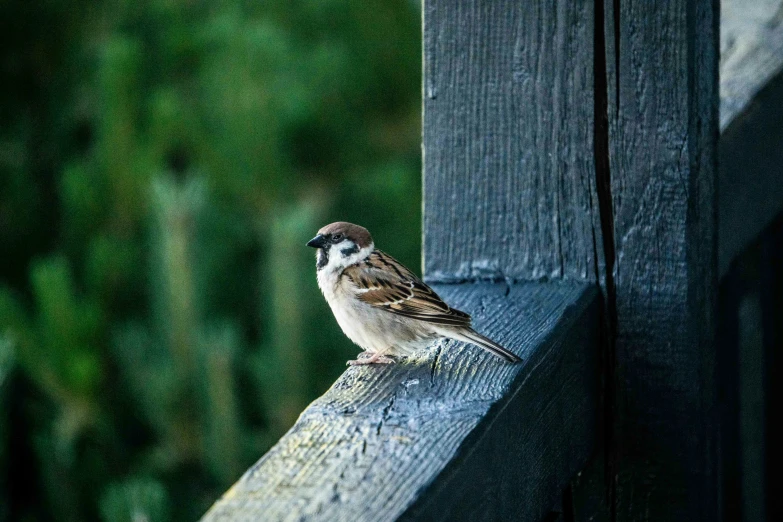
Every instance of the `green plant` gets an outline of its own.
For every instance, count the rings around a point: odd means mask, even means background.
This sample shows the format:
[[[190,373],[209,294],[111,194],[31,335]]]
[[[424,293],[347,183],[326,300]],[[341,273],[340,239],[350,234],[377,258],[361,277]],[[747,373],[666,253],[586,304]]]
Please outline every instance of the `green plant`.
[[[27,493],[0,504],[0,518],[83,520],[194,520],[289,427],[303,407],[330,384],[356,350],[340,332],[316,288],[312,252],[303,245],[323,223],[341,218],[366,224],[384,246],[410,266],[418,263],[420,211],[419,114],[420,27],[416,2],[331,0],[291,2],[119,0],[57,2],[48,0],[34,4],[13,1],[0,5],[1,32],[9,42],[2,51],[8,79],[0,92],[0,206],[0,348],[0,476],[32,476],[15,490]],[[6,451],[11,435],[21,446],[12,459]],[[8,382],[13,382],[15,407],[8,408]]]

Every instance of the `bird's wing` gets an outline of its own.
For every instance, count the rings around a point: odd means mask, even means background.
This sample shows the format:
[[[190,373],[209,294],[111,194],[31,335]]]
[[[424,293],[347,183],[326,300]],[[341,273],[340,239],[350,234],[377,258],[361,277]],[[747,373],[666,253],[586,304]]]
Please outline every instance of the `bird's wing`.
[[[470,327],[471,317],[464,312],[450,307],[426,284],[400,263],[390,256],[376,249],[366,260],[346,268],[342,274],[354,284],[357,298],[370,305],[403,316],[446,326],[459,326]]]

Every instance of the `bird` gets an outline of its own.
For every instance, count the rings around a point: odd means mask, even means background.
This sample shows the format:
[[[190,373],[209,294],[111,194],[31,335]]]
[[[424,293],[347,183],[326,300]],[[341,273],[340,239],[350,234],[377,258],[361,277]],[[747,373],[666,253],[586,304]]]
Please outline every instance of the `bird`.
[[[470,315],[450,306],[441,299],[435,291],[393,257],[376,248],[368,229],[358,225],[342,221],[323,226],[306,245],[316,249],[316,265],[318,285],[342,330],[348,338],[365,351],[354,360],[348,361],[347,365],[392,364],[399,357],[406,357],[429,346],[436,339],[447,338],[473,344],[510,363],[520,362],[520,357],[472,328]]]

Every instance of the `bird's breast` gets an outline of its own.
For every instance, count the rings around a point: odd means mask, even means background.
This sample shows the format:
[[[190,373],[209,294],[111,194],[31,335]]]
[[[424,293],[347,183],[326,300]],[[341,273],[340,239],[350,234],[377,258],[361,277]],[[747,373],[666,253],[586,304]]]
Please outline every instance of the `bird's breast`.
[[[318,278],[319,285],[340,327],[347,337],[364,349],[371,352],[391,350],[386,353],[393,354],[406,354],[426,340],[432,338],[431,328],[427,324],[407,320],[397,315],[379,308],[375,308],[360,300],[348,279],[326,273],[322,274],[319,271]]]

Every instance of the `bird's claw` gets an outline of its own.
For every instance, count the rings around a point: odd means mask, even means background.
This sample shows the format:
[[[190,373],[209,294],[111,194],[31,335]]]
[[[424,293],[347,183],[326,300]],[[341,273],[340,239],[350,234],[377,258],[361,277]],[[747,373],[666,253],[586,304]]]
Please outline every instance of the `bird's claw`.
[[[377,353],[368,356],[362,357],[363,353],[358,356],[356,360],[351,360],[347,361],[346,366],[357,366],[375,364],[393,364],[396,362],[393,358]]]

